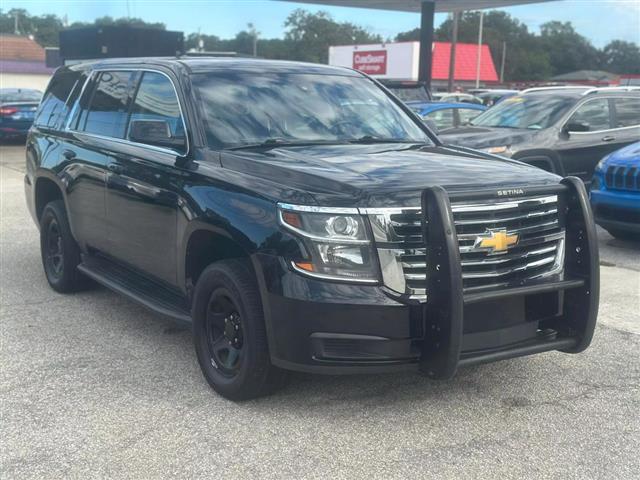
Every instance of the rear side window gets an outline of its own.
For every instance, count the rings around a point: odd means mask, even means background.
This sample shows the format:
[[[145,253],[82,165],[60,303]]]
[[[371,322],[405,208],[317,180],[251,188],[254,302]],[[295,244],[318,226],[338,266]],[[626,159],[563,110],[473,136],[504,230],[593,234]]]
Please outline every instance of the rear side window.
[[[64,70],[56,74],[53,78],[47,90],[34,120],[34,124],[41,127],[56,128],[60,128],[69,113],[70,106],[74,102],[68,102],[70,95],[80,82],[82,76],[81,72]]]
[[[620,128],[634,126],[640,126],[640,98],[632,98],[615,98],[614,100],[616,124],[614,128]]]
[[[131,139],[132,126],[136,122],[157,122],[156,124],[167,124],[169,137],[173,139],[177,145],[179,141],[185,142],[185,131],[178,100],[172,83],[165,75],[155,72],[144,72],[132,106],[127,138],[139,142],[144,139]],[[152,139],[143,143],[156,144]]]
[[[461,126],[462,125],[467,125],[476,117],[483,112],[480,110],[464,108],[458,108],[458,113]]]
[[[104,71],[99,74],[87,109],[81,113],[78,129],[88,133],[116,138],[124,138],[127,119],[129,94],[131,82],[134,73],[130,71]]]
[[[426,118],[434,122],[436,126],[439,130],[447,128],[450,128],[454,126],[454,120],[453,109],[440,109],[442,110],[437,110],[426,115]]]

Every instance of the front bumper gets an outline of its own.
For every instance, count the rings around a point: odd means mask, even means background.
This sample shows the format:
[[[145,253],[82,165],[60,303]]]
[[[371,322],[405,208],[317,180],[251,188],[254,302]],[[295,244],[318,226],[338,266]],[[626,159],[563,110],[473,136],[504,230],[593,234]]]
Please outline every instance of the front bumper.
[[[427,263],[435,267],[428,272],[429,283],[427,304],[402,298],[380,286],[360,286],[327,282],[303,277],[289,270],[281,257],[260,254],[254,258],[260,284],[272,362],[282,368],[315,373],[373,373],[411,369],[419,370],[434,378],[450,378],[459,366],[482,363],[552,350],[578,353],[589,345],[595,326],[598,303],[599,275],[595,228],[583,183],[577,179],[567,178],[562,185],[550,188],[567,196],[567,256],[564,276],[502,290],[470,294],[463,291],[459,252],[448,194],[440,187],[428,188],[423,194],[423,209],[430,227],[425,233],[429,245]]]
[[[606,229],[614,229],[640,233],[640,193],[627,191],[593,190],[590,193],[596,223]]]

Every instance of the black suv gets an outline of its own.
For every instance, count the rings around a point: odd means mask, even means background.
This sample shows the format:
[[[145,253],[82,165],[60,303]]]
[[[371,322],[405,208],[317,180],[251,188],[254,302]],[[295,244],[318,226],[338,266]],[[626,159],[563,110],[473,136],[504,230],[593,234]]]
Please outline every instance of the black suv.
[[[596,165],[606,155],[640,139],[640,87],[606,88],[574,87],[542,87],[526,90],[518,95],[508,97],[472,120],[469,125],[440,131],[439,136],[443,142],[482,150],[521,161],[564,176],[573,175],[588,183],[591,179]]]
[[[26,199],[40,230],[42,259],[48,282],[60,293],[86,287],[90,278],[163,314],[191,325],[198,361],[211,387],[228,398],[243,399],[267,393],[283,382],[285,370],[326,373],[355,373],[418,369],[432,378],[451,378],[457,367],[552,350],[579,352],[589,346],[595,325],[598,299],[598,264],[593,221],[582,181],[561,178],[528,165],[464,149],[446,148],[404,104],[364,74],[346,69],[307,64],[240,59],[176,59],[112,60],[61,68],[52,79],[27,140]]]

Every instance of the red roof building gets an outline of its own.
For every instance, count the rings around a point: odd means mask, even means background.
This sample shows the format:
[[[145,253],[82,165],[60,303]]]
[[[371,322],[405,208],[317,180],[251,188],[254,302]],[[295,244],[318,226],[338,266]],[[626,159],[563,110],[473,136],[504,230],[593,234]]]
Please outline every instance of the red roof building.
[[[478,53],[478,44],[457,43],[456,50],[454,77],[454,82],[467,82],[476,80]],[[449,74],[451,46],[451,42],[433,42],[432,80],[448,80]],[[484,83],[498,82],[499,79],[495,67],[488,44],[482,44],[480,50],[481,54],[480,63],[480,81]]]

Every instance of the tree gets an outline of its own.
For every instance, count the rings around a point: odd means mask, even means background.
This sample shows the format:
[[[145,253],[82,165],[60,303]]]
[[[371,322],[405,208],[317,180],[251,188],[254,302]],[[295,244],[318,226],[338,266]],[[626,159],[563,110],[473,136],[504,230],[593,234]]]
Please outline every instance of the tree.
[[[629,42],[618,40],[614,40],[605,46],[601,53],[601,68],[609,72],[621,74],[640,74],[640,47],[636,44]]]
[[[291,13],[285,22],[285,27],[288,29],[284,39],[291,43],[291,51],[292,59],[320,63],[328,63],[328,46],[362,43],[379,43],[383,39],[378,35],[372,34],[363,28],[348,22],[335,22],[327,12],[312,13],[299,9]]]
[[[584,37],[576,32],[574,28],[570,22],[551,21],[543,24],[541,28],[540,40],[543,47],[548,53],[552,71],[552,75],[556,75],[581,70],[594,70],[599,68],[599,57],[598,50]]]

